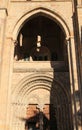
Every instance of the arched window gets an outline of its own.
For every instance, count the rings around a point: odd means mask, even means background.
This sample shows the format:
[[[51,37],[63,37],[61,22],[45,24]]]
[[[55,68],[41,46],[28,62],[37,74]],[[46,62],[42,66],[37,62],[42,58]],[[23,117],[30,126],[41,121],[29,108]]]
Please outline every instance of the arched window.
[[[58,61],[63,61],[67,59],[67,52],[65,52],[66,48],[65,43],[64,45],[65,38],[64,34],[62,30],[58,24],[52,20],[44,16],[35,16],[24,24],[24,25],[21,29],[17,38],[18,43],[16,47],[15,48],[14,59],[18,61],[22,61],[20,60],[27,61]]]

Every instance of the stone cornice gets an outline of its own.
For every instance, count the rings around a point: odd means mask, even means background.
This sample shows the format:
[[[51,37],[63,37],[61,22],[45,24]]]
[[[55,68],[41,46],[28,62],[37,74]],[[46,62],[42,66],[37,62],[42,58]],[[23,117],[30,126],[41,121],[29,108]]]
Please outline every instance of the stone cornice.
[[[35,72],[54,72],[54,70],[52,69],[34,69],[36,68],[32,69],[27,68],[29,69],[26,68],[22,69],[24,68],[20,69],[15,68],[13,71],[15,74],[15,72],[20,73]]]

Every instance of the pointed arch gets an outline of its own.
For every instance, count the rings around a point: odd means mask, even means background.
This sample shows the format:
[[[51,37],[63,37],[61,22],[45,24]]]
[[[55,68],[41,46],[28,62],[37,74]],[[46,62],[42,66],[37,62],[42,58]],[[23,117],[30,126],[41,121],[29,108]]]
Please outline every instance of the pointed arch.
[[[16,40],[19,32],[25,23],[26,22],[30,19],[36,16],[41,15],[49,18],[56,22],[60,27],[64,33],[66,38],[69,38],[70,34],[70,30],[68,25],[69,25],[67,21],[65,19],[59,12],[55,11],[55,12],[49,9],[47,9],[42,7],[38,7],[40,8],[36,8],[24,14],[17,22],[14,27],[13,32],[13,40]]]

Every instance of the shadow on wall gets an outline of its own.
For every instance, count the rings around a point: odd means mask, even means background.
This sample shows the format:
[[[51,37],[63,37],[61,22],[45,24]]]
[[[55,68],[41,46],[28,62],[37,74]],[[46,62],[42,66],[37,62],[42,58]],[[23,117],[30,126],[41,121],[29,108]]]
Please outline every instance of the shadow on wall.
[[[81,68],[80,64],[81,66],[80,61],[81,63],[81,51],[78,49],[81,48],[82,38],[82,26],[81,28],[80,32],[81,30],[81,39],[80,41],[79,28],[79,24],[78,19],[77,8],[76,10],[77,6],[77,0],[75,0],[74,3],[74,11],[72,19],[73,23],[74,36],[75,48],[76,52],[77,66],[78,66],[77,70],[78,74],[79,86],[80,86],[78,91],[73,90],[75,91],[72,93],[75,93],[75,101],[77,105],[78,103],[77,114],[76,112],[77,122],[78,126],[82,126],[82,109],[81,111],[82,107],[81,109],[82,103],[82,101],[80,100],[82,96],[81,83],[81,72],[82,70],[79,68]],[[73,66],[72,69],[73,71]],[[73,80],[74,82],[74,79]]]
[[[76,114],[77,116],[77,122],[79,126],[82,126],[82,115],[80,105],[80,92],[79,91],[75,91],[75,96],[76,104],[78,104],[78,110]],[[74,114],[74,116],[75,116],[75,115]]]

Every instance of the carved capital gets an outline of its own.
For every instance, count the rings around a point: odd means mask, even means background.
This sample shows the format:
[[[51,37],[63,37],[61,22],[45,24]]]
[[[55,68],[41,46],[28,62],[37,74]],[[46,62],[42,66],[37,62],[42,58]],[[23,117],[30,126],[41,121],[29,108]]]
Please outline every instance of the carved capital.
[[[67,46],[69,43],[69,37],[66,37],[65,42]]]

